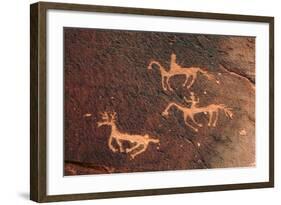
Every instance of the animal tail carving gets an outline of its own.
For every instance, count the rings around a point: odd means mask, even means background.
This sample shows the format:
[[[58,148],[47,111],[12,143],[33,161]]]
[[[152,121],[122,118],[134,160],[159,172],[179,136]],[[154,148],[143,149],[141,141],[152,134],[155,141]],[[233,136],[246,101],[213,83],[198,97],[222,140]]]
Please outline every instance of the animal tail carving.
[[[148,140],[150,142],[154,143],[159,144],[160,141],[158,141],[160,140],[153,137],[148,136],[150,135],[145,135],[144,138]]]
[[[150,138],[149,141],[153,143],[159,144],[159,139],[154,139]]]
[[[215,80],[215,76],[212,74],[211,74],[206,71],[202,70],[199,71],[209,80]]]
[[[149,64],[147,68],[150,70],[154,67],[151,66],[156,65],[158,65],[156,66],[161,67],[161,64],[159,62],[152,60],[149,62]]]
[[[229,108],[223,104],[220,104],[219,107],[221,109],[224,111],[225,115],[231,119],[233,119],[233,113],[231,108]]]

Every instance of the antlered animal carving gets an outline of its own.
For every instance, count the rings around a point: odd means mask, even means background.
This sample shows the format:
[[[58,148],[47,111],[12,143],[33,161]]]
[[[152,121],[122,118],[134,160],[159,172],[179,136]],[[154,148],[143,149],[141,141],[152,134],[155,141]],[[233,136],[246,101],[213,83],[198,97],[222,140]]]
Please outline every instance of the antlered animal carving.
[[[108,142],[108,146],[114,153],[118,151],[120,152],[124,152],[130,155],[131,159],[133,159],[138,155],[142,153],[147,149],[149,144],[152,143],[159,145],[160,143],[159,139],[151,138],[148,134],[142,135],[133,134],[133,135],[123,132],[119,131],[119,130],[116,125],[116,113],[114,112],[108,113],[110,112],[105,112],[101,113],[102,117],[102,121],[98,123],[98,127],[105,125],[110,126],[111,126],[111,133]],[[132,147],[124,149],[122,142],[126,141],[132,144]],[[119,150],[113,146],[113,140],[115,140],[119,148]]]

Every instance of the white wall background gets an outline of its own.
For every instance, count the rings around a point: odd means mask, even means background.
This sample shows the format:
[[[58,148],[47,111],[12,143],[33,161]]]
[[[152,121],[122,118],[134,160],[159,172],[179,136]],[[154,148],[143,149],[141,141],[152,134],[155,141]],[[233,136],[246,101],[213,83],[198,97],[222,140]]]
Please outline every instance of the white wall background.
[[[29,4],[36,1],[18,0],[1,1],[0,14],[0,57],[0,92],[1,96],[0,105],[0,165],[0,204],[33,204],[28,200],[29,196]],[[117,199],[109,199],[94,201],[65,202],[59,204],[90,204],[95,203],[98,205],[121,204],[144,204],[152,202],[159,204],[214,204],[218,205],[223,204],[231,205],[251,203],[252,204],[277,204],[281,194],[281,180],[280,176],[281,166],[280,160],[281,151],[279,150],[281,129],[279,125],[281,110],[278,106],[281,102],[281,92],[278,92],[281,82],[281,72],[279,68],[281,63],[280,56],[281,17],[279,1],[275,0],[176,0],[169,1],[165,0],[76,0],[60,0],[60,2],[64,2],[122,6],[182,10],[228,13],[275,16],[275,78],[276,82],[275,87],[275,115],[276,127],[275,131],[276,181],[276,187],[272,189],[246,190],[189,194],[174,195],[166,196],[141,197]]]

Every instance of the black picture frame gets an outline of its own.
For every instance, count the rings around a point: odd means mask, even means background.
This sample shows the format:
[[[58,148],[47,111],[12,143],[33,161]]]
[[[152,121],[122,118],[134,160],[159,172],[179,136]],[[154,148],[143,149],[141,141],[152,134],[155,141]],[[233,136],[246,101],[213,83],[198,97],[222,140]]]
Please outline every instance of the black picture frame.
[[[51,202],[56,201],[79,200],[107,198],[139,196],[167,194],[173,194],[199,192],[230,190],[274,187],[274,17],[256,16],[210,13],[179,11],[133,8],[112,7],[104,6],[59,3],[39,2],[30,6],[30,74],[31,78],[30,89],[30,173],[30,199],[37,202]],[[156,189],[123,191],[95,193],[80,194],[82,193],[63,195],[47,195],[47,180],[46,146],[47,128],[46,124],[47,108],[47,94],[46,90],[47,86],[46,73],[46,40],[47,36],[46,29],[46,13],[48,9],[76,11],[116,13],[127,14],[152,15],[161,17],[166,16],[188,18],[211,19],[237,21],[260,22],[269,23],[269,75],[269,80],[270,84],[269,88],[270,115],[269,130],[269,181],[265,182],[218,185]]]

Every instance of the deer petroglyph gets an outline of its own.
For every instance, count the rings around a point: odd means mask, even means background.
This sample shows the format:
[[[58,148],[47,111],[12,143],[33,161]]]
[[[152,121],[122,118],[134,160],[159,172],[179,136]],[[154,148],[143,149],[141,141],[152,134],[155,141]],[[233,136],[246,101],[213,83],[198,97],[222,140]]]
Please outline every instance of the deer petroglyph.
[[[131,159],[133,159],[138,155],[142,153],[147,149],[149,144],[151,143],[155,143],[159,146],[160,142],[159,139],[151,138],[148,134],[142,135],[133,134],[133,135],[123,132],[119,131],[119,130],[116,125],[116,113],[114,112],[105,112],[101,113],[102,118],[102,122],[98,122],[98,127],[105,125],[110,126],[111,126],[111,133],[108,142],[108,146],[114,153],[118,151],[126,153],[130,155]],[[126,141],[133,145],[129,148],[125,149],[122,143],[122,142]],[[113,146],[113,139],[118,144],[119,150]]]
[[[170,68],[168,72],[159,62],[154,60],[150,61],[149,66],[148,64],[148,69],[152,69],[153,67],[151,66],[156,65],[157,65],[160,71],[161,75],[161,79],[162,87],[164,90],[168,90],[172,91],[173,90],[170,85],[169,81],[171,77],[178,75],[183,75],[185,76],[185,80],[182,86],[188,88],[188,89],[194,84],[197,77],[197,74],[200,73],[202,74],[210,80],[214,80],[215,79],[213,75],[208,73],[208,72],[198,67],[191,67],[185,68],[180,66],[176,61],[176,56],[173,52],[173,54],[171,54],[171,59]],[[188,84],[188,82],[191,77],[191,80]]]
[[[175,107],[181,111],[182,111],[184,119],[185,124],[196,132],[198,132],[198,128],[197,128],[188,122],[189,118],[196,126],[200,127],[204,126],[203,125],[197,122],[196,123],[195,116],[196,114],[203,113],[208,114],[209,116],[208,126],[210,127],[211,126],[216,127],[219,111],[220,110],[224,111],[225,115],[231,119],[233,118],[233,114],[230,108],[228,108],[223,104],[211,104],[207,106],[203,107],[199,107],[197,106],[199,102],[199,98],[196,99],[196,98],[193,92],[191,92],[191,100],[187,100],[185,97],[184,99],[187,103],[191,103],[191,107],[185,107],[174,102],[169,103],[165,110],[162,113],[163,116],[168,116],[170,108],[174,106]]]

